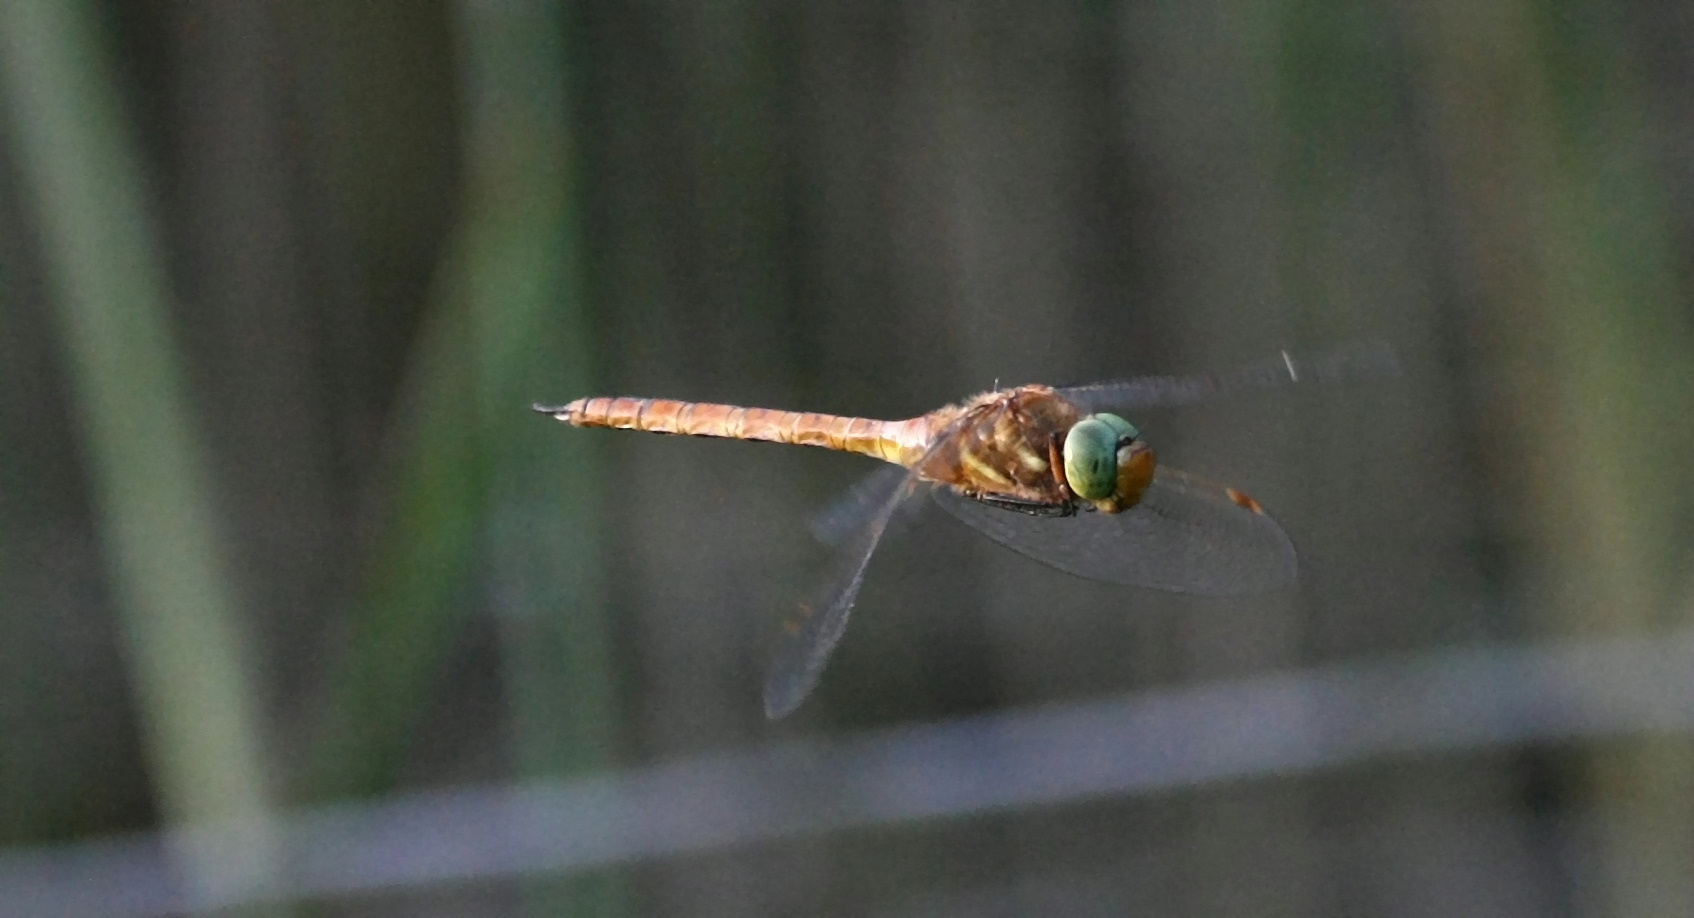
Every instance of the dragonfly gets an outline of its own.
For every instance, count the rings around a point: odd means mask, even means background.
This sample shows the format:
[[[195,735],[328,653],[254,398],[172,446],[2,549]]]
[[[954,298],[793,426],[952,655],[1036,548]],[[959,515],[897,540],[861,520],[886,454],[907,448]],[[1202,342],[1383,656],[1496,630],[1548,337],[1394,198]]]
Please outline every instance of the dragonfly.
[[[1123,416],[1139,410],[1192,404],[1229,392],[1392,372],[1395,355],[1383,344],[1337,350],[1311,360],[1297,360],[1289,353],[1223,374],[1142,377],[1067,387],[1032,384],[994,389],[907,420],[889,420],[651,398],[586,397],[561,405],[535,404],[534,410],[576,427],[605,428],[807,445],[871,456],[892,465],[855,488],[817,526],[819,537],[838,546],[838,565],[815,602],[803,604],[784,624],[763,690],[764,712],[774,721],[794,711],[814,689],[845,629],[874,551],[893,520],[928,494],[954,517],[1015,552],[1083,578],[1179,593],[1220,596],[1266,593],[1289,587],[1297,580],[1297,553],[1287,533],[1260,503],[1242,490],[1160,464],[1137,426]]]

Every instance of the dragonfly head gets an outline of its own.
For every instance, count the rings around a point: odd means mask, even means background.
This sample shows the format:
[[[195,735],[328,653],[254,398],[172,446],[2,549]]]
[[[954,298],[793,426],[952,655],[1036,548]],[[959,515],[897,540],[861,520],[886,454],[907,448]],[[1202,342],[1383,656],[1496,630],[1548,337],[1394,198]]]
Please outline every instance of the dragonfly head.
[[[1133,424],[1115,414],[1099,413],[1083,418],[1070,428],[1063,446],[1064,473],[1070,488],[1077,496],[1090,502],[1099,510],[1110,513],[1121,512],[1137,503],[1152,477],[1154,461],[1151,449],[1139,439],[1139,431]]]

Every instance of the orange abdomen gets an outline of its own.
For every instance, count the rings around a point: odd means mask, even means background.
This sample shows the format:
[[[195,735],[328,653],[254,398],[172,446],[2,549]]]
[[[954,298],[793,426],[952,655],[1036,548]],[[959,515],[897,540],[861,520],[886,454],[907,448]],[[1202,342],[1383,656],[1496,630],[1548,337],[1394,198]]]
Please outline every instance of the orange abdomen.
[[[657,399],[618,397],[583,398],[557,408],[536,407],[574,426],[626,429],[672,434],[717,437],[808,445],[868,455],[904,466],[916,460],[926,448],[931,432],[928,416],[897,422],[814,413]]]

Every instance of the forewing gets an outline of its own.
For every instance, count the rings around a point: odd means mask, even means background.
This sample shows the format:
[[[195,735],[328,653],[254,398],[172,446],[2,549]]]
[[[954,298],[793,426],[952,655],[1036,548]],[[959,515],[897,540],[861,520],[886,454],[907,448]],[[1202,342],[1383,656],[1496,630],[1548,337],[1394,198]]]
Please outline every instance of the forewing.
[[[1161,466],[1139,504],[1117,515],[1085,510],[1068,517],[1033,516],[984,504],[946,487],[936,491],[937,499],[951,514],[1005,546],[1054,567],[1085,578],[1178,592],[1209,595],[1239,595],[1265,592],[1293,585],[1298,572],[1294,547],[1280,525],[1249,500],[1201,478]]]
[[[1367,342],[1307,356],[1294,355],[1285,351],[1274,358],[1227,372],[1182,376],[1151,376],[1060,388],[1058,392],[1087,411],[1131,411],[1144,408],[1187,405],[1238,392],[1309,383],[1327,384],[1359,379],[1394,376],[1400,371],[1394,348],[1382,342]]]
[[[919,490],[931,488],[906,469],[895,469],[896,475],[876,474],[856,488],[851,508],[857,527],[848,534],[837,533],[833,543],[838,545],[838,565],[815,603],[802,606],[796,616],[785,623],[764,687],[764,704],[767,717],[778,720],[794,710],[814,688],[836,644],[840,641],[876,545],[897,513]]]

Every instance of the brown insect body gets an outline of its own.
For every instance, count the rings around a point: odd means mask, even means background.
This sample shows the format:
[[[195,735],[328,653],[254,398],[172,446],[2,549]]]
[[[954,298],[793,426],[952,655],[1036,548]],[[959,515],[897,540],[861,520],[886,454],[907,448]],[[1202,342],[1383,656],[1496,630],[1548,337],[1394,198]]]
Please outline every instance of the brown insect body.
[[[1080,417],[1078,409],[1047,386],[1031,385],[981,394],[956,407],[951,435],[916,469],[922,478],[959,488],[969,494],[1006,497],[1029,502],[1053,505],[1071,502],[1072,495],[1064,480],[1059,451],[1065,434]]]
[[[1285,587],[1296,579],[1295,554],[1288,537],[1251,496],[1179,471],[1165,470],[1154,484],[1156,459],[1133,425],[1114,414],[1089,412],[1050,386],[1029,385],[981,394],[908,420],[892,421],[659,399],[593,397],[534,409],[571,425],[812,445],[876,457],[909,470],[906,476],[886,473],[854,494],[841,515],[858,528],[842,545],[846,562],[819,602],[805,605],[788,622],[765,684],[764,709],[773,720],[792,712],[811,690],[845,628],[874,546],[905,500],[916,496],[912,478],[952,490],[938,493],[949,512],[996,542],[1064,572],[1097,580],[1203,595],[1238,595]],[[1154,395],[1168,389],[1173,403],[1185,392],[1182,381],[1153,380]],[[824,541],[839,542],[840,527],[831,516]],[[1140,505],[1142,512],[1115,516]]]
[[[817,446],[872,456],[915,469],[921,478],[957,488],[973,496],[988,496],[1053,506],[1069,504],[1076,499],[1065,480],[1061,451],[1066,433],[1083,415],[1079,408],[1046,385],[1030,385],[988,392],[909,420],[894,421],[661,399],[617,397],[582,398],[561,407],[536,407],[574,426],[630,429],[673,434],[737,438]],[[1130,461],[1120,468],[1117,496],[1093,504],[1104,512],[1118,512],[1134,505],[1153,477],[1153,455],[1138,443]],[[945,430],[945,439],[934,451],[930,449]]]
[[[1095,503],[1096,508],[1107,513],[1121,512],[1136,505],[1152,481],[1156,465],[1155,453],[1145,443],[1138,441],[1133,445],[1127,462],[1121,462],[1118,471],[1116,492],[1113,497]]]
[[[540,410],[577,427],[602,427],[684,435],[719,437],[809,445],[867,455],[906,466],[921,456],[934,432],[930,415],[899,422],[805,412],[659,399],[620,397],[593,397],[580,399],[559,407],[536,406]]]

